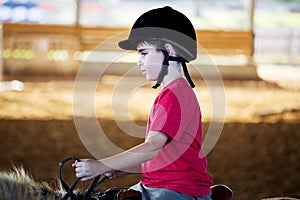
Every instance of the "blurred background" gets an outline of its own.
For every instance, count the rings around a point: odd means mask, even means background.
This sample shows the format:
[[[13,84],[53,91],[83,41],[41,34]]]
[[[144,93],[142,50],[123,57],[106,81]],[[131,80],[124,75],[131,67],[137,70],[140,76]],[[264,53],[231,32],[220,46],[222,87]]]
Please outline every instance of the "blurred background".
[[[257,70],[260,76],[267,79],[276,79],[282,76],[282,70],[286,71],[284,75],[293,80],[299,73],[298,68],[294,68],[299,64],[300,39],[299,0],[234,0],[226,1],[216,0],[212,1],[204,0],[190,0],[186,1],[176,0],[165,1],[161,0],[140,1],[134,0],[68,0],[63,2],[57,1],[32,1],[18,1],[14,0],[6,1],[1,0],[0,5],[0,20],[2,24],[2,61],[0,67],[1,74],[5,73],[12,74],[19,73],[26,68],[26,71],[53,72],[77,70],[76,64],[72,61],[82,59],[82,50],[92,50],[91,46],[87,48],[83,47],[83,43],[98,43],[105,38],[112,37],[106,32],[101,39],[95,39],[96,32],[87,34],[86,27],[102,27],[104,33],[106,28],[124,28],[118,31],[126,31],[141,14],[147,10],[159,6],[170,5],[177,9],[179,9],[191,19],[196,29],[200,30],[211,30],[220,35],[220,31],[229,31],[229,35],[219,37],[231,37],[225,45],[227,49],[223,47],[222,52],[228,51],[230,42],[241,43],[238,50],[229,54],[236,57],[228,57],[229,53],[225,53],[227,57],[222,57],[222,53],[211,55],[215,64],[224,65],[249,64],[249,57],[245,58],[245,55],[251,57],[251,65],[254,61],[258,67]],[[251,36],[241,36],[235,39],[233,34],[234,30],[238,36],[242,32],[247,32],[254,35],[247,43],[241,38]],[[38,26],[28,26],[29,31],[25,28],[16,24],[34,24]],[[217,44],[209,44],[210,49],[218,50],[221,46],[211,47]],[[80,27],[78,31],[71,29],[66,30],[66,27],[76,27]],[[32,64],[38,62],[43,62],[43,66]],[[48,32],[42,33],[41,29],[46,30],[49,26]],[[38,38],[32,38],[32,35],[36,36],[39,32]],[[56,67],[66,61],[62,67]],[[13,34],[19,34],[18,39]],[[64,40],[62,34],[69,40]],[[49,64],[55,62],[55,67]],[[244,50],[250,51],[245,54]],[[200,33],[198,38],[202,38]],[[45,57],[44,62],[41,58]]]
[[[83,109],[79,116],[85,118],[88,128],[89,118],[95,114],[101,127],[114,144],[123,149],[127,149],[141,142],[144,138],[136,138],[129,135],[122,128],[133,124],[145,129],[150,108],[157,92],[145,80],[136,67],[137,53],[121,51],[117,46],[117,42],[127,37],[131,26],[138,17],[147,10],[168,5],[180,11],[189,17],[196,29],[198,42],[198,60],[190,63],[191,74],[197,86],[195,91],[198,95],[203,117],[204,136],[213,118],[213,92],[222,90],[226,97],[225,102],[216,101],[226,109],[224,126],[220,137],[212,151],[208,154],[209,172],[213,174],[215,183],[227,184],[234,190],[235,198],[243,200],[285,196],[300,198],[300,151],[299,147],[300,135],[300,0],[105,0],[18,0],[0,0],[0,149],[2,153],[0,157],[0,170],[8,170],[15,165],[21,165],[38,180],[44,180],[54,186],[58,164],[64,158],[70,156],[90,158],[94,155],[86,149],[77,132],[74,120],[74,88],[76,76],[82,67],[89,70],[83,80],[89,83],[93,81],[97,82],[94,105],[95,113]],[[100,190],[119,186],[128,187],[139,180],[140,174],[109,181],[99,187]],[[75,179],[72,169],[66,169],[64,173],[69,184]],[[81,93],[86,95],[85,87]]]

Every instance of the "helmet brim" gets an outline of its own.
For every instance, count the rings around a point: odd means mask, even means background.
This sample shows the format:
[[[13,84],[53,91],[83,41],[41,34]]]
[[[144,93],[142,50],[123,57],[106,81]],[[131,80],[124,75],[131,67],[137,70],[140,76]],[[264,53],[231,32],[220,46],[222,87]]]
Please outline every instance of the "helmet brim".
[[[124,50],[136,50],[137,48],[137,43],[136,39],[128,39],[126,40],[120,41],[118,44],[119,47]]]

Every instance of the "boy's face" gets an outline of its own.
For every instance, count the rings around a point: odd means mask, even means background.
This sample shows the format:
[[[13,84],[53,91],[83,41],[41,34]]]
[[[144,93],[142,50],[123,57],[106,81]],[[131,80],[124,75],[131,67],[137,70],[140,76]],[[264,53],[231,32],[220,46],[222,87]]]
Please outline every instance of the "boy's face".
[[[147,80],[152,81],[156,81],[159,75],[162,65],[163,59],[164,61],[164,56],[162,52],[156,49],[153,45],[147,43],[147,42],[143,42],[137,45],[137,49],[139,56],[138,65],[141,69],[142,73],[145,75]]]

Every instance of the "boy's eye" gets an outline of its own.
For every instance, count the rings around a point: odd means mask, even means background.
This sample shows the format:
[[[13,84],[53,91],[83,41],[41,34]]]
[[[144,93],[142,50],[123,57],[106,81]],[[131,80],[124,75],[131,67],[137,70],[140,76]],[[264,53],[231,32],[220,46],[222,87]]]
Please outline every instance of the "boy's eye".
[[[140,51],[137,53],[144,56],[148,54],[148,52],[144,51]]]
[[[144,50],[140,50],[139,52],[138,50],[138,54],[144,56],[148,54],[148,51]]]

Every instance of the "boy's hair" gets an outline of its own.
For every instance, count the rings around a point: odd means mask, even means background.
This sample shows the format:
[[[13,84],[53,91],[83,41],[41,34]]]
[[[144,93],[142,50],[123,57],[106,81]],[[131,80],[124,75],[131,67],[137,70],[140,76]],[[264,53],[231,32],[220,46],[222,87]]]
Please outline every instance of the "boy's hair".
[[[149,40],[138,41],[136,45],[139,46],[137,45],[141,45],[145,43],[146,43],[154,47],[154,49],[155,47],[157,51],[165,50],[165,46],[167,43],[167,42],[162,40],[156,39],[147,39]],[[173,45],[174,51],[175,49],[176,56],[180,56],[179,57],[181,56],[177,55],[177,52],[180,50],[177,48],[178,47]]]

